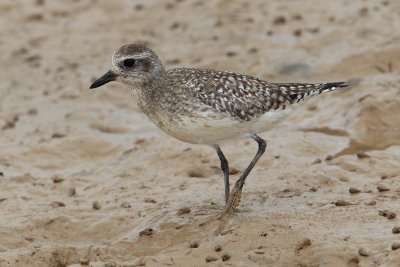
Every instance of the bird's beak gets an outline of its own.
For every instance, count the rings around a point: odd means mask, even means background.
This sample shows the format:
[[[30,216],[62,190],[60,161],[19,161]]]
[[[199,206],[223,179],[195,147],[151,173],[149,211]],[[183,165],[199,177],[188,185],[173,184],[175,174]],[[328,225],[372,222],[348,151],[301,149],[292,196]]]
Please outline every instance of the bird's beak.
[[[108,72],[101,77],[95,81],[93,83],[90,87],[90,89],[93,89],[101,86],[107,83],[115,80],[116,78],[116,74],[111,70],[108,71]]]

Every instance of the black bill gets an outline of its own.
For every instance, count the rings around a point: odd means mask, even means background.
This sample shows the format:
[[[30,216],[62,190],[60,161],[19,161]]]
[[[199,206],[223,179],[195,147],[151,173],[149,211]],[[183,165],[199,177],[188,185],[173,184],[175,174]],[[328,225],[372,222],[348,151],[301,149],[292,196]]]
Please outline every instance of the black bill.
[[[110,70],[105,74],[94,82],[93,83],[90,87],[90,89],[93,89],[101,86],[109,82],[114,81],[116,77],[115,73]]]

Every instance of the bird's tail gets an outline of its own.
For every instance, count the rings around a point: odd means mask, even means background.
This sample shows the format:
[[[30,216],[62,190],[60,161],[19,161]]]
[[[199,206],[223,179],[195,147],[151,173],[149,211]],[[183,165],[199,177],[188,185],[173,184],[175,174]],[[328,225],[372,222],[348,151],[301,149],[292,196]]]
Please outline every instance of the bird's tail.
[[[319,83],[315,84],[305,83],[287,83],[277,84],[280,88],[284,90],[289,97],[292,103],[296,103],[310,96],[317,95],[322,93],[336,90],[340,88],[346,87],[349,85],[345,82],[331,82],[329,83]]]
[[[349,85],[345,83],[347,82],[332,82],[328,83],[319,84],[320,86],[319,91],[318,89],[318,94],[326,92],[328,92],[339,89],[340,88],[346,87]]]

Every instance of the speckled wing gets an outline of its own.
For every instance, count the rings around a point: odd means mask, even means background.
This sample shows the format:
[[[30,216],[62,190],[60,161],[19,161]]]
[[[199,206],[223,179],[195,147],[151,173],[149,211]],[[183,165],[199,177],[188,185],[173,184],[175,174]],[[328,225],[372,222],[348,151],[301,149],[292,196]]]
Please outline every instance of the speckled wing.
[[[231,72],[225,72],[212,70],[190,69],[183,69],[187,74],[186,81],[186,85],[194,96],[206,105],[211,107],[217,111],[226,113],[239,120],[248,121],[265,113],[271,110],[284,109],[289,105],[296,103],[310,96],[334,90],[338,88],[347,86],[344,82],[324,83],[317,84],[297,83],[271,83],[254,77]]]

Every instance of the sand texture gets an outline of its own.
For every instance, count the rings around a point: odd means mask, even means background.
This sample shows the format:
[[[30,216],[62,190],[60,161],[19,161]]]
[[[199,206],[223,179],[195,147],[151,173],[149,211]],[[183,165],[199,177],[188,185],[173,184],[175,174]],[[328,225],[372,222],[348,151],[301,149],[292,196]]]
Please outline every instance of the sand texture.
[[[194,1],[20,0],[2,0],[0,7],[0,266],[269,266],[399,266],[400,219],[400,1],[310,1],[261,1]],[[247,179],[238,213],[217,219],[224,206],[223,180],[218,157],[211,147],[186,144],[167,136],[147,119],[136,106],[129,90],[119,83],[111,83],[94,90],[88,90],[91,83],[110,68],[112,52],[121,45],[136,41],[145,42],[157,52],[167,68],[186,66],[234,71],[259,77],[274,82],[310,82],[349,81],[350,88],[310,98],[274,130],[260,134],[268,142],[267,151]],[[254,155],[258,146],[253,140],[238,140],[221,145],[232,170],[232,185]]]

